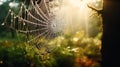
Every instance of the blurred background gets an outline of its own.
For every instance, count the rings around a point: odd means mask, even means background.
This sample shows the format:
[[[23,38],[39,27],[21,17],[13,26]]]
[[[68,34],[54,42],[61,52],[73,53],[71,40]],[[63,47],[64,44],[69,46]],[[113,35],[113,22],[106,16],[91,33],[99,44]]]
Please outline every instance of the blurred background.
[[[0,0],[0,67],[52,67],[101,67],[102,57],[101,51],[102,45],[102,40],[101,40],[103,33],[103,15],[102,10],[103,12],[103,0]]]

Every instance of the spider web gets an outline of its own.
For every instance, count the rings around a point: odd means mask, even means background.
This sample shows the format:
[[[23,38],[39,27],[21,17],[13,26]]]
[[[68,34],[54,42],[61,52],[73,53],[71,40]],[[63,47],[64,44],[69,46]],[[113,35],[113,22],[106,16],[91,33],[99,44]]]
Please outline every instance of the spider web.
[[[48,0],[29,0],[30,2],[28,8],[26,4],[27,0],[25,0],[25,1],[21,3],[20,9],[18,13],[17,14],[11,9],[9,9],[9,11],[3,23],[1,24],[3,25],[7,25],[7,20],[10,15],[11,19],[10,22],[11,20],[10,28],[12,28],[16,30],[20,33],[26,34],[27,36],[27,43],[29,43],[33,45],[33,47],[34,45],[33,50],[35,46],[36,47],[40,50],[40,49],[45,48],[45,51],[43,51],[44,53],[52,51],[55,47],[55,45],[48,45],[46,44],[47,42],[46,43],[36,42],[42,38],[44,38],[48,40],[49,42],[49,40],[54,38],[60,35],[62,35],[62,31],[60,30],[56,30],[54,29],[58,27],[56,26],[60,26],[60,24],[58,24],[52,20],[56,19],[55,18],[55,17],[54,13],[50,10],[50,3],[49,5],[50,1]],[[29,37],[30,35],[31,37],[31,38]]]
[[[62,31],[55,31],[52,29],[56,28],[56,23],[54,23],[54,15],[50,10],[49,2],[51,1],[47,0],[41,0],[39,4],[38,1],[30,0],[29,7],[27,8],[25,4],[26,2],[25,0],[24,3],[22,3],[18,14],[15,14],[14,11],[13,12],[10,8],[8,14],[6,17],[5,21],[4,22],[4,26],[6,23],[6,21],[8,17],[8,15],[11,15],[11,27],[15,28],[16,30],[17,29],[18,32],[32,35],[34,36],[34,38],[29,40],[28,42],[30,42],[37,39],[41,37],[47,38],[48,39],[53,38],[62,33],[60,32]],[[18,23],[15,22],[16,18],[18,21]],[[15,27],[16,24],[19,26],[16,28]]]

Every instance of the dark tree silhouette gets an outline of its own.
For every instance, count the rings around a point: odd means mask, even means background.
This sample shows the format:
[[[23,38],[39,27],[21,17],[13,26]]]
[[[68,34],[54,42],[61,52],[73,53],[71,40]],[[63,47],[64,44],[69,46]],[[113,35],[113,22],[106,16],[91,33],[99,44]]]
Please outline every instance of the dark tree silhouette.
[[[120,35],[119,30],[120,24],[119,26],[120,18],[120,8],[119,10],[120,6],[120,1],[118,0],[119,1],[115,0],[104,0],[104,4],[103,17],[103,31],[102,46],[102,51],[101,49],[102,53],[102,57],[103,61],[102,63],[102,67],[120,67],[120,62],[119,64],[120,57],[119,53],[120,49],[120,39],[119,41]]]

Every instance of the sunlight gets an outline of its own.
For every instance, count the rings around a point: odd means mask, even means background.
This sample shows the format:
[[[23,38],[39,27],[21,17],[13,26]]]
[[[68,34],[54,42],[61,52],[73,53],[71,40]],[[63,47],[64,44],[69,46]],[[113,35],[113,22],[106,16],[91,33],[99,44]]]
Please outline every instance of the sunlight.
[[[0,5],[4,4],[2,3],[4,2],[0,2]]]
[[[103,0],[88,0],[88,5],[98,10],[102,10],[103,8]]]
[[[2,4],[4,3],[8,0],[0,0],[0,5],[4,5]]]
[[[97,10],[101,10],[102,8],[103,0],[62,0],[61,4],[62,3],[63,4],[58,5],[58,7],[54,7],[56,8],[52,10],[55,12],[52,12],[56,15],[56,19],[52,21],[55,23],[56,23],[57,27],[59,28],[54,28],[58,30],[57,31],[61,30],[66,33],[70,33],[77,32],[79,30],[85,30],[87,34],[88,32],[88,25],[90,17],[89,16],[94,12],[90,9],[92,8],[87,7],[89,6]],[[57,1],[58,1],[57,4],[59,4],[58,2],[60,1],[58,0],[54,0]],[[57,25],[57,23],[58,23],[60,24]],[[58,20],[59,18],[59,22]]]
[[[9,5],[11,8],[16,7],[20,4],[15,2],[10,2]]]
[[[57,23],[62,24],[61,26],[57,26],[57,27],[62,28],[63,32],[65,33],[69,33],[78,32],[76,31],[83,29],[81,28],[85,28],[87,33],[87,28],[88,24],[87,25],[88,19],[88,15],[89,9],[86,4],[86,0],[82,1],[83,0],[62,0],[62,5],[60,5],[60,9],[58,6],[57,11],[55,7],[55,12],[52,13],[55,13],[56,17],[57,18],[53,21],[56,21],[53,23]],[[55,29],[60,30],[62,29],[55,28]],[[58,21],[56,20],[61,19]]]

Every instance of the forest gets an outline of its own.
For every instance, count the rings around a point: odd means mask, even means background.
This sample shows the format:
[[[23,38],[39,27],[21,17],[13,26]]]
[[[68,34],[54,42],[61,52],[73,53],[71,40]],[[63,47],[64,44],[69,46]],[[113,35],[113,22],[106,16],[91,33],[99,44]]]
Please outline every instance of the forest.
[[[102,15],[103,5],[103,0],[0,0],[0,67],[101,67],[102,58],[101,53],[102,42],[101,40],[103,33],[103,23],[102,25],[103,19]]]

